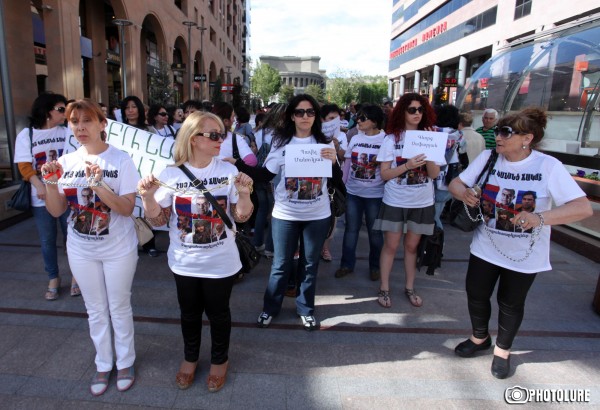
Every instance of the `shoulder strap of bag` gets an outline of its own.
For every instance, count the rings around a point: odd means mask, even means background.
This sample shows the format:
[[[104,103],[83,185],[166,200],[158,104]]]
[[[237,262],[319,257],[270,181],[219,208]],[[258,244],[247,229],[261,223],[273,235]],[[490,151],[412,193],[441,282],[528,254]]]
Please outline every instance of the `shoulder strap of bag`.
[[[234,132],[232,132],[232,136],[233,158],[237,160],[237,159],[241,159],[238,147],[237,140],[237,134]]]
[[[211,204],[214,210],[216,210],[220,217],[230,230],[236,231],[233,226],[232,222],[226,213],[222,208],[216,201],[213,195],[208,192],[204,184],[194,176],[190,170],[182,164],[179,168],[192,182],[194,188],[202,190],[205,197]]]
[[[476,184],[482,179],[483,175],[487,172],[485,179],[481,185],[479,186],[483,188],[484,188],[488,181],[492,170],[494,168],[498,155],[495,149],[492,149],[490,156],[486,164],[476,180]]]

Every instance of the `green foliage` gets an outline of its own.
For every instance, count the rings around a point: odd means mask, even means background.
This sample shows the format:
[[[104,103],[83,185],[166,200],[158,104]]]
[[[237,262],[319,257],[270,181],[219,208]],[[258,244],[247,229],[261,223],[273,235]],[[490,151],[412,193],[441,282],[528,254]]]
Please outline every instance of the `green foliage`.
[[[251,80],[252,92],[260,97],[265,103],[279,91],[281,86],[281,79],[278,71],[267,64],[263,63],[254,68]]]
[[[321,86],[314,84],[310,84],[312,85],[308,85],[305,89],[305,93],[312,96],[314,98],[319,102],[321,103],[325,102],[325,93]]]
[[[215,79],[215,85],[211,96],[211,100],[213,104],[224,101],[223,100],[223,93],[221,92],[222,82],[220,77],[217,77],[216,81]]]
[[[294,94],[294,87],[290,85],[284,85],[280,87],[279,91],[278,102],[281,103],[287,103],[293,98]]]
[[[169,65],[164,61],[160,61],[158,70],[156,76],[150,76],[149,95],[149,101],[150,105],[154,104],[167,105],[171,102],[172,97],[176,91],[172,86],[172,74]]]
[[[388,84],[386,76],[364,76],[349,72],[335,72],[327,82],[327,99],[331,102],[343,107],[348,105],[353,101],[364,103],[381,104],[384,98],[388,97]]]

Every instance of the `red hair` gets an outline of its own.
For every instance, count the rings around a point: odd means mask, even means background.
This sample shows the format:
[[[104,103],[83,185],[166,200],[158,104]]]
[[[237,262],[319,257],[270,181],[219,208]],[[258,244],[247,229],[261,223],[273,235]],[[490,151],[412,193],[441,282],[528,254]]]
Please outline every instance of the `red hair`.
[[[436,121],[436,115],[427,98],[417,93],[405,93],[396,104],[393,110],[389,115],[385,130],[387,134],[393,134],[398,138],[402,132],[406,130],[405,114],[412,101],[418,101],[424,109],[422,117],[417,129],[422,130],[426,128],[430,128],[434,126]]]

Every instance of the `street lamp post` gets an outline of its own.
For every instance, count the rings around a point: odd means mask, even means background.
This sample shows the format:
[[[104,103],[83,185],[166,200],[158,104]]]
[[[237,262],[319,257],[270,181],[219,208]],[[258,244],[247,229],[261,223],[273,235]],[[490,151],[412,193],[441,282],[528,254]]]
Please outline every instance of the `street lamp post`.
[[[134,24],[130,21],[125,19],[116,19],[112,21],[115,25],[119,26],[120,48],[121,69],[122,83],[122,94],[124,99],[127,95],[127,83],[126,60],[125,44],[124,35],[124,27]]]
[[[227,69],[226,75],[227,73],[227,78],[226,78],[228,90],[227,95],[228,96],[227,98],[230,102],[232,97],[229,91],[229,87],[231,87],[231,72],[232,66],[226,66],[226,71]]]
[[[188,66],[189,92],[188,99],[192,99],[192,92],[193,88],[192,84],[193,80],[192,58],[191,37],[191,29],[193,26],[197,26],[197,23],[190,21],[185,21],[182,23],[188,27],[188,56],[189,54],[188,62]]]
[[[208,29],[206,27],[198,26],[197,29],[200,30],[201,34],[200,55],[200,75],[202,76],[206,74],[204,71],[203,64],[204,57],[203,52],[203,32]],[[207,79],[204,80],[206,81],[201,81],[200,86],[200,100],[203,101],[203,96],[204,82],[205,84]]]

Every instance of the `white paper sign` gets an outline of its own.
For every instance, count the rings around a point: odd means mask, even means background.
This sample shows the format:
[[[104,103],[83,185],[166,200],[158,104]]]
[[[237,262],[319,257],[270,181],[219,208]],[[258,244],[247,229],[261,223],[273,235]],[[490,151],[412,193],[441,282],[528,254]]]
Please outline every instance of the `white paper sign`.
[[[324,144],[288,144],[285,149],[285,177],[332,177],[332,161],[321,158],[321,149],[326,148],[332,148],[328,145]]]
[[[448,136],[448,134],[443,132],[436,132],[415,130],[405,131],[404,144],[401,157],[409,159],[421,154],[426,154],[426,161],[433,161],[439,164],[446,164],[445,153]]]

